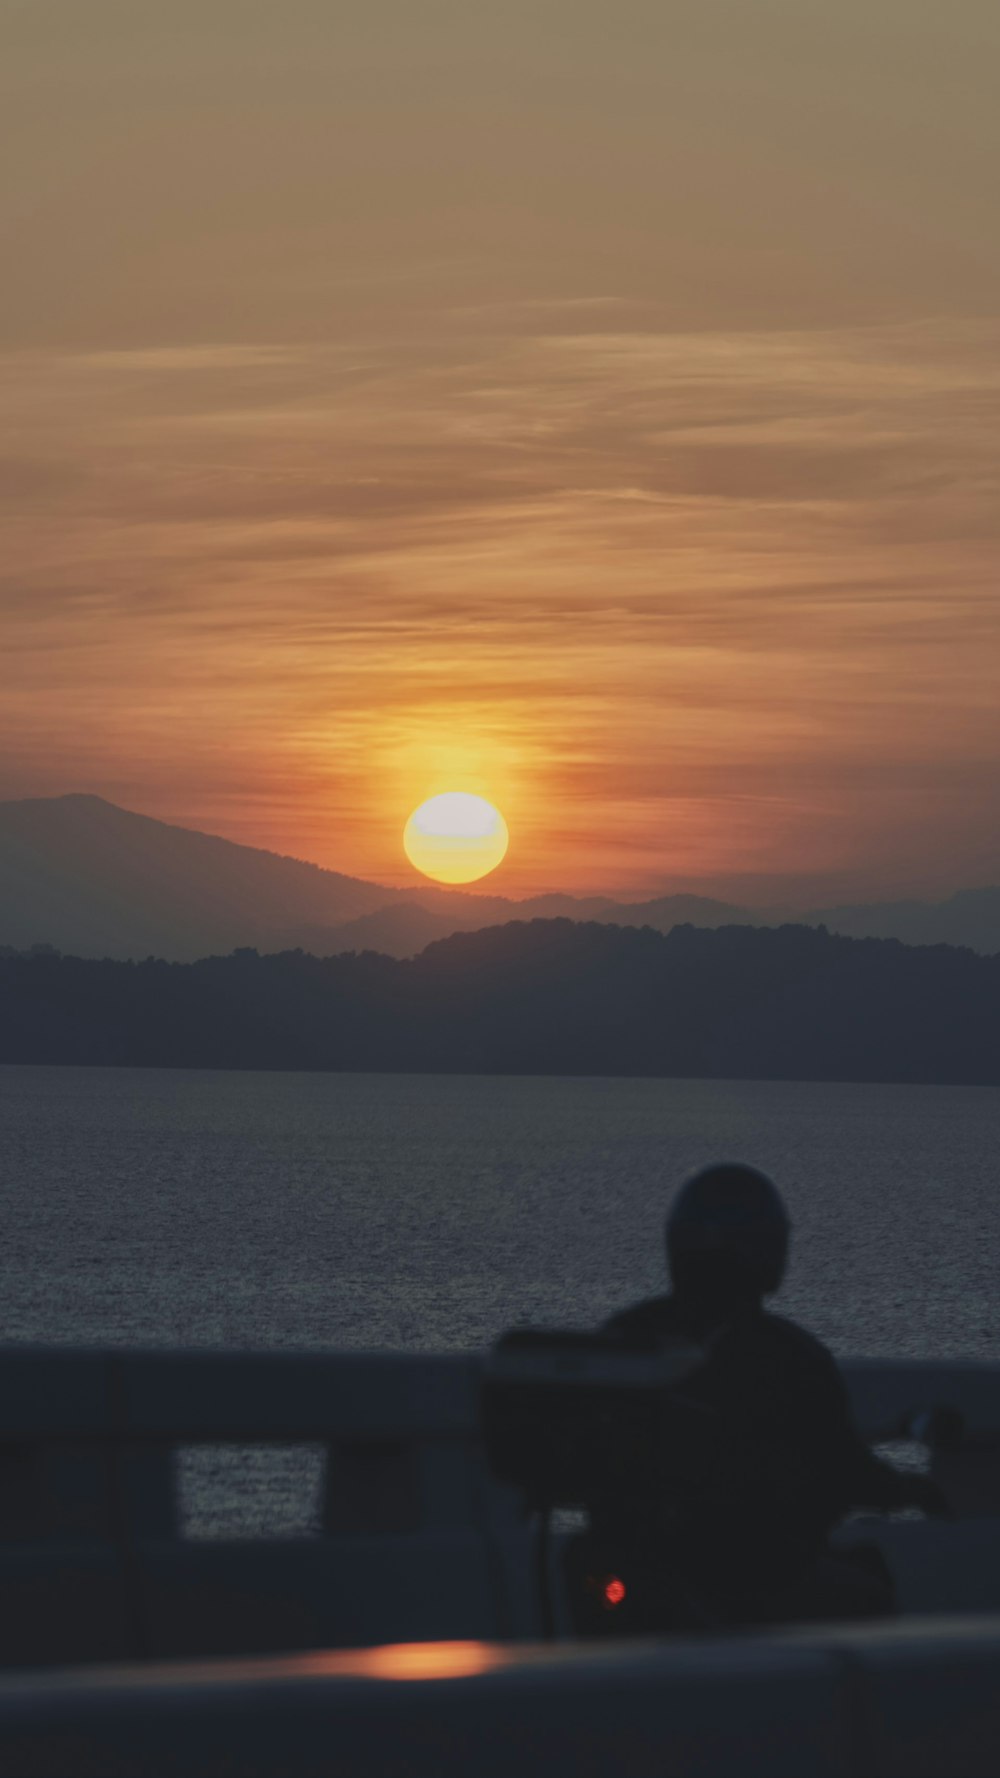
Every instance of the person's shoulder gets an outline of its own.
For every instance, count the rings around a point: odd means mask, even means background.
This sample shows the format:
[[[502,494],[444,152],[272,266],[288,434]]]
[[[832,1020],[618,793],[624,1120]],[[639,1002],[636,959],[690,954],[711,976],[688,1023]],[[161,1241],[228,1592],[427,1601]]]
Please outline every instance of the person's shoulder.
[[[648,1298],[625,1309],[612,1316],[602,1325],[600,1332],[624,1343],[639,1345],[655,1341],[671,1330],[673,1324],[672,1317],[671,1299],[667,1294]]]
[[[765,1310],[760,1313],[759,1325],[766,1338],[782,1349],[787,1356],[816,1371],[821,1370],[839,1377],[839,1370],[830,1349],[816,1336],[791,1319]]]

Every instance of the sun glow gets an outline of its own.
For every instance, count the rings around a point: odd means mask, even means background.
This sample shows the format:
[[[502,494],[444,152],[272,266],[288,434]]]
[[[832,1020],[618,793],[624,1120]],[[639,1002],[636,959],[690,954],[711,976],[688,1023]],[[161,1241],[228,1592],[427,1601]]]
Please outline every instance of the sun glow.
[[[507,825],[501,813],[483,797],[463,792],[447,792],[431,798],[414,811],[404,829],[403,842],[407,857],[417,870],[436,881],[451,884],[470,883],[486,875],[498,866],[507,852],[509,841]]]

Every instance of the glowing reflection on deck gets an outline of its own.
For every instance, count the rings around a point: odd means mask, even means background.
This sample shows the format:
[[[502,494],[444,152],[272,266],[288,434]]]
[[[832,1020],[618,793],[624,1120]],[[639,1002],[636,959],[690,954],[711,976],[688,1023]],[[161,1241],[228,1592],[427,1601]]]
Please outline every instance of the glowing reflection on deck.
[[[305,1653],[282,1665],[296,1674],[357,1676],[385,1680],[429,1680],[467,1677],[495,1670],[508,1663],[509,1655],[504,1649],[483,1642],[456,1641],[394,1644],[347,1652],[338,1651]]]

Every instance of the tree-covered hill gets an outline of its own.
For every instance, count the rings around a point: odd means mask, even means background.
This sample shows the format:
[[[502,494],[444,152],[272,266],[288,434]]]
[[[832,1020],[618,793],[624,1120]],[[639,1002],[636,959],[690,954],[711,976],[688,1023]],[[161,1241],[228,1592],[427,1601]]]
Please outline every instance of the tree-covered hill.
[[[852,940],[807,927],[650,930],[559,920],[516,923],[441,940],[410,961],[367,952],[320,959],[296,950],[268,956],[245,950],[192,963],[96,961],[42,954],[0,957],[0,1062],[63,1063],[238,1068],[439,1071],[1000,1083],[1000,960],[949,947],[907,947],[894,940]]]

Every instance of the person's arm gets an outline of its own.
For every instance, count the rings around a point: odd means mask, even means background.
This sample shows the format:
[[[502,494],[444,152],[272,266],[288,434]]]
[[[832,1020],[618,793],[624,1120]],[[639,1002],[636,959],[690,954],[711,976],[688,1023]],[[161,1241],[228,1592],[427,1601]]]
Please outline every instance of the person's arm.
[[[827,1364],[823,1386],[824,1416],[830,1440],[823,1461],[842,1512],[867,1508],[885,1512],[914,1508],[938,1516],[946,1515],[950,1509],[944,1492],[925,1474],[897,1469],[894,1464],[878,1456],[863,1439],[854,1422],[846,1386],[834,1359],[820,1347]]]

